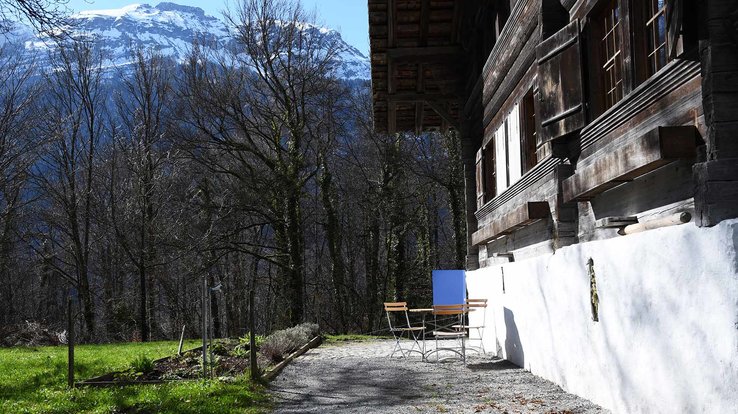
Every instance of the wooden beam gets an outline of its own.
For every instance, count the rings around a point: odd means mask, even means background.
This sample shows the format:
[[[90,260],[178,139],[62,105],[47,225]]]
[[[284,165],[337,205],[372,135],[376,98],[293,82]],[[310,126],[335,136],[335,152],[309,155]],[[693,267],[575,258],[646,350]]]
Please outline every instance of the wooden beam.
[[[596,220],[594,228],[618,228],[638,223],[638,218],[635,216],[615,216],[611,217],[605,217],[601,219]]]
[[[460,129],[458,121],[452,117],[450,113],[442,106],[438,102],[430,101],[426,101],[427,104],[445,121],[458,131]]]
[[[427,45],[430,10],[430,0],[422,0],[420,5],[421,9],[419,24],[419,40],[418,45],[425,49]],[[423,130],[423,120],[425,103],[421,101],[415,104],[415,131],[418,136]],[[425,92],[424,77],[424,65],[421,59],[418,63],[417,68],[416,91],[421,94]],[[406,56],[417,56],[417,53],[411,53]],[[397,48],[393,50],[397,53]],[[404,52],[397,54],[402,55]],[[392,59],[395,59],[395,54]]]
[[[396,0],[387,0],[387,23],[388,27],[387,36],[387,48],[395,48],[395,38],[396,4]]]
[[[456,44],[461,30],[461,24],[462,20],[461,17],[462,5],[466,2],[462,1],[454,1],[454,5],[452,21],[451,32],[451,38],[450,40],[452,44]]]
[[[446,62],[450,59],[462,58],[464,55],[463,49],[458,46],[426,46],[424,47],[409,47],[391,48],[387,49],[387,54],[388,60],[407,62]]]
[[[564,201],[586,201],[603,192],[624,182],[631,181],[636,178],[678,159],[692,158],[696,156],[696,126],[678,126],[676,127],[657,127],[637,139],[620,146],[612,151],[602,151],[591,156],[596,158],[586,166],[577,170],[574,175],[563,181],[562,185]]]
[[[419,46],[423,47],[427,46],[430,9],[430,0],[422,0],[421,5],[421,13],[419,25],[420,25],[419,31],[420,33]]]
[[[472,234],[472,245],[478,245],[490,241],[501,236],[506,235],[540,220],[548,218],[551,215],[548,203],[543,201],[534,201],[525,203],[504,214],[482,227],[477,231]]]
[[[387,68],[388,72],[387,77],[387,91],[389,95],[395,94],[397,87],[396,88],[397,83],[396,68],[393,61],[388,59],[387,64]]]
[[[416,135],[420,135],[423,130],[423,122],[424,110],[425,102],[416,102],[415,115],[415,129]],[[421,94],[425,92],[424,79],[424,64],[417,64],[417,70],[416,91]]]
[[[444,103],[458,99],[458,96],[445,94],[433,93],[404,92],[403,92],[400,93],[388,94],[386,98],[388,102],[418,102],[423,101],[427,103],[433,102],[436,103]]]
[[[387,37],[387,48],[394,48],[395,44],[395,30],[396,0],[387,0],[387,24],[388,28]],[[391,59],[387,59],[387,91],[390,96],[396,92],[396,70],[394,63]],[[394,134],[396,131],[396,105],[388,100],[387,123],[388,121],[388,134]]]
[[[387,119],[387,134],[391,135],[395,134],[397,130],[396,122],[397,112],[396,103],[392,102],[388,102]]]
[[[415,131],[416,135],[420,135],[423,131],[424,106],[425,106],[424,102],[416,102],[415,113]]]

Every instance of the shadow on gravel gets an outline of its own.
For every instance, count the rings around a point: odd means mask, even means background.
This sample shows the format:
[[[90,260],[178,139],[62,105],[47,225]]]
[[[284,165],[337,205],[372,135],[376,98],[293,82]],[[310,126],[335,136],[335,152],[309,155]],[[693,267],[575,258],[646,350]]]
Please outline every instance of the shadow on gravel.
[[[337,405],[349,406],[358,409],[362,407],[370,407],[377,412],[383,412],[401,405],[427,402],[429,390],[429,383],[433,382],[423,374],[398,367],[391,370],[379,368],[374,368],[369,364],[358,364],[352,367],[326,370],[322,374],[318,385],[314,383],[310,386],[285,389],[273,383],[271,389],[281,395],[279,399],[280,412],[305,412],[306,407],[310,407],[311,412],[324,412]]]
[[[501,359],[497,359],[492,361],[474,364],[467,364],[468,368],[473,371],[491,371],[514,370],[520,370],[521,368],[510,362],[506,360]]]

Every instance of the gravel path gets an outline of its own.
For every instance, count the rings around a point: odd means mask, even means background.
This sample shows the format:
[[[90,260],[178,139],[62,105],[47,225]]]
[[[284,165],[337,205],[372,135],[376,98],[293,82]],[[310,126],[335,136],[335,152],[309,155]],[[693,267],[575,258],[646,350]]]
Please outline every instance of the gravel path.
[[[276,413],[440,413],[548,413],[552,414],[591,413],[606,413],[607,411],[582,398],[566,393],[556,385],[515,366],[506,361],[483,355],[468,355],[466,367],[458,360],[439,363],[423,363],[418,356],[406,359],[396,357],[390,360],[387,356],[391,352],[394,342],[390,340],[321,345],[293,361],[269,386],[276,403]]]

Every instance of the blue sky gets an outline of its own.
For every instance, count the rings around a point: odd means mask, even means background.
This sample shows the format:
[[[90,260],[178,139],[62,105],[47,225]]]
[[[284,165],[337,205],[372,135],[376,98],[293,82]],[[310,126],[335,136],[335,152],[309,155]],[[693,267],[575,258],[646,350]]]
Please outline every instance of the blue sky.
[[[303,6],[308,10],[316,10],[318,17],[318,23],[333,29],[339,30],[345,41],[356,47],[367,56],[369,51],[367,5],[367,0],[302,0]],[[74,11],[118,8],[135,3],[147,3],[153,5],[159,4],[159,0],[69,0],[67,6]],[[199,7],[205,10],[206,14],[219,16],[228,4],[235,5],[237,0],[209,0],[204,1],[190,0],[169,0],[175,3]]]

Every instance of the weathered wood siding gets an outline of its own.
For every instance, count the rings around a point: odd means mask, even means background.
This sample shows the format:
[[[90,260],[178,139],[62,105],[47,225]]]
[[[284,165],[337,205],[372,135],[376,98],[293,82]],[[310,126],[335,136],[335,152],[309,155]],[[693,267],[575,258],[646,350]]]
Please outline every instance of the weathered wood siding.
[[[481,145],[488,145],[510,110],[529,90],[538,89],[535,121],[539,123],[537,148],[538,164],[524,175],[520,181],[486,203],[476,203],[477,236],[473,240],[485,253],[481,265],[496,253],[505,253],[548,240],[553,248],[584,240],[617,236],[611,229],[597,229],[594,222],[605,217],[631,215],[643,217],[680,209],[693,209],[694,185],[690,166],[705,157],[704,138],[708,132],[702,104],[702,82],[699,63],[681,58],[672,61],[654,75],[638,84],[634,76],[626,79],[629,84],[622,99],[594,119],[587,111],[589,98],[572,93],[563,81],[568,71],[576,75],[588,72],[591,58],[586,50],[565,49],[580,42],[576,35],[588,29],[574,22],[547,40],[554,46],[540,49],[536,60],[536,48],[541,42],[540,23],[536,16],[542,5],[540,0],[520,0],[513,5],[508,23],[493,49],[484,68],[482,94],[484,138]],[[498,238],[490,236],[526,202],[547,201],[552,213],[543,223],[536,223]],[[597,3],[593,0],[565,1],[560,2],[569,13],[570,22],[585,19]],[[673,141],[654,138],[654,131],[688,131],[687,135],[679,133],[677,151],[662,147]],[[569,52],[565,59],[546,55],[548,49],[554,50],[553,54]],[[575,122],[558,122],[576,112]],[[544,64],[553,62],[552,68],[539,69],[539,61]],[[548,131],[539,124],[548,118]],[[568,178],[569,184],[565,193],[563,181]],[[672,127],[684,127],[688,129],[667,129]],[[580,107],[575,100],[585,101]],[[524,232],[527,237],[515,237]],[[577,68],[577,57],[582,59]],[[549,143],[561,137],[566,139]]]

